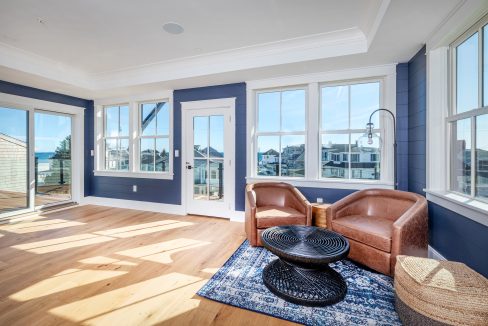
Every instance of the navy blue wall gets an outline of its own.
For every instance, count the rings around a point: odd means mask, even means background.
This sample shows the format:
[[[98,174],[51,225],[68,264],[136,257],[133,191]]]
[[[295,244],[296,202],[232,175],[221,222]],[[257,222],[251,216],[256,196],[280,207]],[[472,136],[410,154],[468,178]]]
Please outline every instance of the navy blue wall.
[[[181,138],[182,140],[181,102],[236,97],[236,140],[235,147],[240,150],[236,150],[236,187],[235,210],[244,210],[244,196],[246,165],[246,83],[233,84],[189,89],[175,90],[173,95],[174,105],[174,126],[173,137],[174,149],[182,149]],[[173,180],[166,180],[135,178],[106,177],[96,176],[92,178],[91,195],[103,197],[145,201],[178,205],[181,204],[181,156],[173,160],[173,168],[174,176]],[[138,192],[134,193],[132,189],[133,184],[138,186]],[[93,135],[93,130],[88,131]]]
[[[396,94],[397,142],[397,177],[398,189],[401,190],[408,191],[409,175],[408,165],[409,155],[408,151],[409,143],[408,104],[409,94],[408,90],[409,76],[409,67],[408,63],[397,64],[396,74],[396,85],[397,89]]]
[[[430,202],[429,203],[429,244],[445,257],[445,259],[463,262],[486,277],[488,277],[488,255],[486,251],[488,247],[488,227],[483,225],[445,208]]]
[[[426,186],[426,63],[425,46],[408,62],[408,190],[423,195],[425,194],[423,190]]]

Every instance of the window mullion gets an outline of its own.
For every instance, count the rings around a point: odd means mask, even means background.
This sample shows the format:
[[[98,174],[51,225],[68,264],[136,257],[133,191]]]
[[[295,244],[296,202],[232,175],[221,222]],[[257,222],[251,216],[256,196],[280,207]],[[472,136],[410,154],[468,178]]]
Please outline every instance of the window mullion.
[[[471,196],[474,198],[476,194],[475,192],[476,188],[475,189],[476,177],[476,168],[477,170],[476,161],[476,117],[472,117],[471,120],[471,151],[470,155],[471,163],[471,169],[470,173],[471,183],[471,190],[470,188]]]

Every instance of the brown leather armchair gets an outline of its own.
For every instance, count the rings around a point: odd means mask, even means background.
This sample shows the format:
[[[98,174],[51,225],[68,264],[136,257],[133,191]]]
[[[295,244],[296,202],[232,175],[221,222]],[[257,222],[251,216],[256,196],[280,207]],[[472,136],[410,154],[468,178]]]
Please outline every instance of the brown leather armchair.
[[[417,194],[402,191],[381,189],[370,189],[356,192],[331,205],[327,211],[327,227],[347,237],[350,243],[350,249],[349,258],[384,274],[393,275],[397,255],[405,255],[427,257],[428,235],[428,226],[427,203],[425,198]]]
[[[246,189],[245,230],[251,246],[262,246],[260,234],[266,229],[273,226],[290,225],[311,225],[312,217],[312,209],[310,204],[304,196],[293,186],[285,183],[257,183],[255,184],[247,184]]]

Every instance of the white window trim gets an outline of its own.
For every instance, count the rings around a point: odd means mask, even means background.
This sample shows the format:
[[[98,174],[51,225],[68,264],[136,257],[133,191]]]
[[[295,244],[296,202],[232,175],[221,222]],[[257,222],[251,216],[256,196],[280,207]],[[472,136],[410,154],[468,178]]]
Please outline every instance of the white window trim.
[[[247,81],[247,167],[246,176],[247,182],[282,181],[301,187],[349,189],[384,188],[393,189],[393,137],[383,137],[382,160],[382,179],[377,181],[353,179],[329,179],[319,178],[319,166],[320,158],[319,151],[314,151],[309,149],[320,147],[319,134],[320,92],[319,85],[330,83],[348,83],[364,80],[382,80],[382,105],[396,114],[396,64],[327,72],[262,80]],[[297,178],[257,176],[255,159],[256,147],[256,92],[261,90],[303,87],[304,84],[308,89],[307,93],[306,134],[306,173],[305,178]],[[380,125],[384,128],[383,135],[392,135],[392,122],[388,117],[380,115]]]
[[[100,99],[95,101],[94,117],[95,131],[95,149],[94,153],[95,159],[95,165],[94,176],[101,176],[137,178],[162,179],[173,180],[174,175],[173,158],[174,119],[173,104],[173,91],[159,92],[128,97]],[[140,127],[139,118],[140,104],[153,101],[164,101],[168,103],[169,107],[169,148],[169,171],[165,172],[153,171],[140,171],[139,139]],[[121,104],[129,104],[129,171],[121,171],[105,170],[104,153],[104,146],[103,142],[104,136],[104,121],[103,108],[107,106]]]
[[[455,26],[450,26],[450,20],[445,25],[459,32],[455,35],[451,33],[448,38],[437,34],[432,37],[432,44],[427,44],[427,101],[427,130],[426,134],[427,146],[426,150],[427,162],[427,178],[426,191],[427,199],[432,202],[486,226],[488,226],[488,206],[486,202],[450,191],[450,132],[448,125],[452,108],[451,104],[454,98],[451,93],[451,85],[453,81],[449,74],[452,67],[449,53],[450,45],[463,35],[469,34],[484,13],[477,11],[478,19],[472,21],[471,27],[466,27],[466,20],[456,16],[454,21],[463,21]],[[443,39],[442,43],[437,41]]]

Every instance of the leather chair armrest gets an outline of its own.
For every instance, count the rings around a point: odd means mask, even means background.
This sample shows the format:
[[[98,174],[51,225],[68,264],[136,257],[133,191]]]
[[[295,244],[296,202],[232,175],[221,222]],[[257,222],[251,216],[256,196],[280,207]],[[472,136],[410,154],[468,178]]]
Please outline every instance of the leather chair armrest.
[[[257,209],[255,200],[251,189],[246,186],[245,201],[245,231],[252,246],[257,245],[257,235],[256,224],[257,226],[256,219],[256,209]]]
[[[428,237],[428,211],[426,198],[422,198],[409,209],[393,223],[392,242],[392,248],[391,252],[392,258],[394,258],[398,255],[407,255],[423,257],[427,257]],[[392,269],[394,266],[396,259],[392,259]]]
[[[293,187],[292,186],[291,190],[293,194],[296,198],[298,202],[302,209],[301,211],[306,214],[306,225],[310,226],[311,224],[312,226],[312,207],[310,203],[306,198],[297,188]]]

